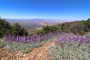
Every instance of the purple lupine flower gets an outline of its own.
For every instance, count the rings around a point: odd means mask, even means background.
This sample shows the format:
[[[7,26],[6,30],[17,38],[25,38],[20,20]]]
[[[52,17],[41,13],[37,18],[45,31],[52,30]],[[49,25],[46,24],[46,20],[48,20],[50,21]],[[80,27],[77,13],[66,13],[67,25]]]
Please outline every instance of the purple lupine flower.
[[[73,41],[76,43],[79,39],[78,37],[77,39],[76,35],[74,38],[73,36]]]
[[[84,43],[85,40],[82,36],[80,39],[80,43]]]
[[[15,41],[15,36],[12,35],[12,41]]]
[[[37,36],[37,42],[40,43],[40,36]]]
[[[11,42],[12,42],[11,34],[9,34],[8,37],[8,41]]]
[[[19,42],[24,43],[23,40],[24,40],[22,36],[21,39],[21,41]]]
[[[3,39],[4,41],[4,45],[8,44],[7,43],[7,37],[6,35]]]
[[[16,39],[17,43],[19,39],[19,35],[17,35]]]

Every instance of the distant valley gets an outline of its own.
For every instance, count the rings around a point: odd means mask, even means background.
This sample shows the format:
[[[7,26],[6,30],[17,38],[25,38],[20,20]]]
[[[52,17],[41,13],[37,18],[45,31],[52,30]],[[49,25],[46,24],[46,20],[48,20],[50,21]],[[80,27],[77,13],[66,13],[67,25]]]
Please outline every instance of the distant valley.
[[[56,25],[56,24],[65,22],[65,20],[55,19],[5,19],[12,25],[17,22],[18,24],[19,22],[19,26],[20,25],[26,29],[29,31],[27,32],[35,32],[42,29],[42,27],[49,25],[48,26]]]
[[[27,29],[31,29],[40,28],[44,26],[49,25],[49,26],[52,25],[56,25],[58,23],[63,23],[63,21],[59,22],[61,21],[56,20],[52,19],[54,20],[48,19],[6,19],[9,23],[13,25],[13,24],[17,22],[23,27]]]

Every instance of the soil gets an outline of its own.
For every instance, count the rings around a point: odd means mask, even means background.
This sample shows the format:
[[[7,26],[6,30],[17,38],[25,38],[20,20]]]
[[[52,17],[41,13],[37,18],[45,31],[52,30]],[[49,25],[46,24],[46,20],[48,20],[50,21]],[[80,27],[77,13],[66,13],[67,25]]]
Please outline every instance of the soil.
[[[48,48],[52,45],[54,45],[54,42],[48,42],[43,45],[37,48],[33,48],[32,51],[26,54],[23,54],[23,53],[19,51],[13,52],[6,50],[2,48],[0,48],[0,60],[52,60],[50,56],[48,54]]]

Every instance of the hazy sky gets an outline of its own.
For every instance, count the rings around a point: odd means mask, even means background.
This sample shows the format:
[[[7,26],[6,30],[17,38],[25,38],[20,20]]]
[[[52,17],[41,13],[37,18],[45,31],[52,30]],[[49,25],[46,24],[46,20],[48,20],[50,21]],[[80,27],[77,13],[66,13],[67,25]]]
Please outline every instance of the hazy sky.
[[[3,18],[11,18],[15,19],[16,18],[23,19],[21,18],[26,19],[27,17],[27,19],[31,18],[29,19],[36,18],[40,19],[38,18],[45,19],[88,19],[90,16],[90,0],[0,0],[0,16]]]

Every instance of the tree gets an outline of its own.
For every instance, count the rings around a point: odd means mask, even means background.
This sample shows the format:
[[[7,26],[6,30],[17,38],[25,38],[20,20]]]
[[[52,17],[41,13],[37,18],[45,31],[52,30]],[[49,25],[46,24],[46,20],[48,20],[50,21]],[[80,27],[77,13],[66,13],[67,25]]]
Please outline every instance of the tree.
[[[85,33],[85,29],[87,29],[87,27],[85,26],[86,25],[81,22],[75,22],[73,23],[72,23],[70,27],[71,31],[72,32],[76,34],[78,34],[83,35]]]
[[[5,20],[4,19],[0,19],[0,37],[2,37],[7,33],[8,33],[12,26]]]
[[[66,33],[70,32],[70,23],[66,22],[67,23],[64,23],[60,25],[61,27],[61,31],[64,32],[68,32]]]
[[[86,22],[89,29],[90,29],[90,17]]]
[[[59,30],[60,29],[56,26],[44,26],[42,30],[38,31],[37,34],[44,34],[52,32],[55,32]]]
[[[20,35],[21,36],[28,35],[27,31],[23,28],[17,23],[15,23],[12,27],[9,33],[13,35]]]

